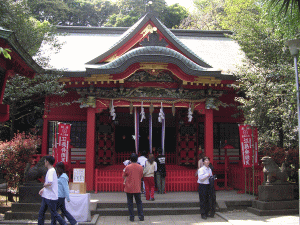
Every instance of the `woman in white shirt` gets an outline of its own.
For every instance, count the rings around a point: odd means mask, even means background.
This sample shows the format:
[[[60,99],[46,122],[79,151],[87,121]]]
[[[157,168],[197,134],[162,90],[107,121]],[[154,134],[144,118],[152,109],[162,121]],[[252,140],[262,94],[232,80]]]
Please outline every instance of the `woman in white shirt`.
[[[207,219],[208,213],[210,209],[209,200],[209,177],[213,176],[212,175],[212,171],[210,167],[209,168],[210,161],[209,157],[204,157],[203,160],[204,164],[205,165],[198,169],[198,179],[197,183],[199,183],[198,191],[199,193],[200,207],[200,211],[202,219]]]

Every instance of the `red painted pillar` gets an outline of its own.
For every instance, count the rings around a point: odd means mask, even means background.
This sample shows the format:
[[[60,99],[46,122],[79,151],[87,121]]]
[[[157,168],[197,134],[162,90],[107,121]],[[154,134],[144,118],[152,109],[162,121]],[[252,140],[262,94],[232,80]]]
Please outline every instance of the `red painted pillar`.
[[[210,160],[213,165],[213,110],[211,109],[206,109],[205,112],[205,121],[204,125],[205,129],[205,139],[204,143],[205,153],[210,159]]]
[[[95,134],[96,120],[95,122],[96,109],[94,108],[90,108],[90,106],[87,110],[87,128],[86,147],[86,177],[87,191],[91,191],[94,190],[94,181],[95,161]]]
[[[44,115],[43,128],[42,143],[41,154],[42,156],[47,155],[48,151],[47,152],[48,144],[48,126],[49,128],[48,122],[47,115]]]

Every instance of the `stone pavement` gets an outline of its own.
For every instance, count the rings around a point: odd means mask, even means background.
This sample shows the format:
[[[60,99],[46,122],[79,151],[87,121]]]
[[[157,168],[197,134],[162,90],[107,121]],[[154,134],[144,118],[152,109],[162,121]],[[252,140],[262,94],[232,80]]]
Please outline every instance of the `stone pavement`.
[[[145,217],[145,221],[140,221],[136,217],[134,222],[129,221],[129,217],[121,216],[112,217],[108,216],[100,216],[96,224],[97,225],[132,225],[136,224],[151,225],[200,225],[204,224],[217,225],[272,225],[299,225],[299,215],[279,216],[256,216],[255,214],[249,213],[245,210],[233,210],[235,211],[223,212],[217,212],[214,218],[209,218],[206,220],[201,219],[201,215],[175,215],[155,216],[151,216]]]
[[[113,225],[142,224],[146,225],[150,224],[157,225],[191,225],[208,224],[215,225],[213,224],[224,225],[267,225],[299,225],[299,215],[279,216],[258,216],[249,212],[245,209],[234,210],[226,208],[225,202],[233,202],[250,201],[255,199],[255,196],[247,194],[237,194],[237,191],[217,191],[216,194],[217,201],[220,208],[220,212],[216,212],[215,218],[208,218],[207,220],[203,220],[200,214],[184,215],[175,215],[153,216],[146,216],[144,221],[139,221],[138,217],[136,217],[134,222],[130,222],[128,216],[100,216],[96,224],[97,225]],[[155,202],[190,202],[199,201],[198,192],[171,192],[164,195],[155,194]],[[120,202],[126,202],[126,197],[125,193],[115,193],[103,192],[96,194],[91,194],[91,202],[95,203],[99,202],[103,203]],[[142,201],[146,202],[145,198],[142,194]]]
[[[201,219],[200,214],[180,215],[146,216],[144,221],[139,221],[138,216],[134,222],[130,222],[128,216],[104,216],[100,215],[95,225],[114,225],[141,224],[146,225],[150,224],[157,225],[197,225],[201,224],[222,225],[293,225],[299,225],[299,215],[279,216],[257,216],[254,214],[247,212],[246,208],[236,209],[226,209],[226,205],[225,202],[233,202],[249,201],[255,199],[254,196],[247,194],[237,194],[237,191],[217,191],[216,194],[218,203],[220,207],[220,211],[216,213],[215,218],[209,218],[206,220]],[[163,195],[155,194],[155,203],[164,202],[192,202],[199,201],[198,192],[171,192]],[[121,192],[101,192],[96,194],[94,193],[91,194],[91,206],[96,208],[96,203],[126,202],[126,194]],[[15,223],[4,223],[7,222],[0,219],[0,224],[37,224],[37,221],[15,221]],[[142,198],[143,203],[146,202],[145,197]],[[45,224],[50,224],[48,220]],[[78,224],[84,224],[83,222]]]

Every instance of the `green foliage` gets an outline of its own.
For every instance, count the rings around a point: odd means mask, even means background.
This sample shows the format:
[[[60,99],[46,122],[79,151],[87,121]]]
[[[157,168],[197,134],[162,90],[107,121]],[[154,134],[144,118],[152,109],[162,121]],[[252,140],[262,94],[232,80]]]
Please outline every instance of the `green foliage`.
[[[260,150],[267,143],[281,147],[294,148],[297,146],[297,116],[295,82],[292,58],[285,46],[285,37],[291,35],[293,31],[286,33],[282,30],[280,26],[268,17],[266,9],[256,1],[250,0],[234,0],[232,1],[227,1],[225,9],[226,17],[223,21],[223,25],[235,32],[232,38],[236,40],[245,54],[246,58],[245,64],[239,68],[235,75],[236,75],[240,84],[238,88],[244,96],[236,99],[242,104],[240,107],[243,111],[247,123],[258,127]]]
[[[161,19],[166,27],[171,28],[178,28],[182,20],[186,18],[189,14],[186,8],[182,6],[181,6],[177,3],[176,3],[165,8],[165,9],[162,14]]]
[[[186,18],[182,21],[179,27],[179,28],[184,29],[189,29],[210,30],[222,30],[221,21],[224,15],[224,8],[225,0],[194,0],[194,5],[197,10],[192,13]]]
[[[73,26],[102,26],[107,19],[117,8],[109,1],[105,0],[63,0],[28,0],[28,4],[32,13],[37,20],[42,21],[47,21],[54,25]]]
[[[7,53],[12,51],[9,49],[3,49],[1,46],[0,48],[0,56],[2,52],[2,54],[3,54],[5,58],[10,59],[11,59],[11,57],[9,53]]]
[[[165,10],[166,6],[165,0],[153,0],[151,5],[148,4],[148,1],[144,0],[118,0],[115,5],[117,9],[116,8],[116,12],[109,16],[107,24],[106,22],[104,26],[123,27],[129,27],[136,23],[140,17],[144,16],[147,11],[153,11],[154,14],[159,17],[161,16],[163,11]]]
[[[12,137],[16,130],[16,126],[18,123],[20,127],[25,124],[28,130],[28,126],[35,127],[38,119],[41,119],[44,111],[44,100],[47,95],[58,95],[62,96],[67,92],[63,90],[63,85],[58,84],[58,80],[59,76],[51,74],[39,74],[35,76],[35,78],[31,79],[18,75],[8,79],[3,100],[4,103],[10,105],[10,120],[8,121],[1,127],[0,132],[1,134],[7,132],[6,126],[10,128],[10,136]],[[29,123],[28,120],[33,122]]]
[[[0,11],[1,15],[0,20],[0,26],[6,29],[14,31],[18,41],[25,50],[31,55],[33,55],[37,53],[43,40],[49,43],[56,43],[56,38],[55,40],[54,33],[55,29],[46,21],[40,22],[33,18],[28,8],[25,0],[16,1],[10,0],[0,1]]]
[[[11,141],[0,142],[0,168],[4,171],[5,177],[7,181],[8,187],[14,191],[24,180],[24,171],[27,163],[32,161],[32,156],[36,151],[38,147],[41,143],[41,140],[35,136],[30,134],[25,136],[25,133],[16,133],[14,137]]]

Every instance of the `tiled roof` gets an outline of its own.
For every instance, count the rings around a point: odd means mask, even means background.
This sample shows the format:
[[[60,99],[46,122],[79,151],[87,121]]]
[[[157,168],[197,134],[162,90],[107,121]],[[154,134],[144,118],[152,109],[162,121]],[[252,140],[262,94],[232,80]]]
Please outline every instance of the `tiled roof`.
[[[64,69],[67,71],[85,71],[85,67],[92,67],[85,62],[89,62],[93,64],[106,57],[117,49],[121,43],[128,41],[131,37],[133,30],[139,29],[142,25],[144,20],[148,20],[147,16],[156,21],[157,29],[165,31],[164,36],[173,42],[174,46],[180,47],[180,51],[201,67],[201,62],[203,62],[202,67],[206,67],[208,63],[215,71],[220,70],[224,73],[231,73],[236,69],[236,65],[241,65],[244,55],[239,46],[235,41],[227,37],[226,34],[230,34],[230,31],[211,31],[189,30],[178,30],[174,29],[170,30],[163,25],[160,21],[147,14],[134,25],[130,28],[92,27],[58,27],[58,31],[64,33],[57,36],[58,40],[65,43],[59,53],[50,55],[50,64],[57,69]],[[44,45],[45,55],[52,53]]]
[[[183,55],[176,51],[165,47],[155,46],[149,46],[143,47],[136,48],[128,52],[117,59],[109,63],[102,65],[98,66],[94,66],[91,68],[87,68],[88,74],[96,73],[101,74],[120,73],[127,69],[131,65],[138,62],[153,62],[172,63],[178,66],[182,70],[186,73],[192,75],[199,75],[202,71],[201,75],[213,74],[220,74],[220,71],[212,71],[209,69],[200,66],[195,63]]]

